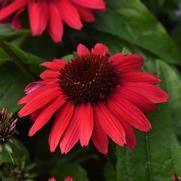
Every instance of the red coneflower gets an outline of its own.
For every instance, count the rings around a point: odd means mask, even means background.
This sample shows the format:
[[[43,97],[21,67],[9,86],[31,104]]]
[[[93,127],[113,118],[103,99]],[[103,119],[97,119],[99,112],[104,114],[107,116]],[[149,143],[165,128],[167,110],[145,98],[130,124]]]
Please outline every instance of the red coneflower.
[[[138,54],[127,55],[119,53],[109,57],[108,49],[104,44],[97,43],[91,52],[85,46],[80,44],[77,49],[77,56],[70,62],[66,62],[62,60],[56,59],[50,62],[45,62],[41,65],[47,68],[40,76],[42,80],[29,84],[25,90],[27,95],[18,102],[25,105],[19,112],[19,117],[30,115],[34,123],[29,132],[29,136],[32,136],[39,130],[55,115],[55,120],[49,138],[50,152],[54,152],[59,143],[62,153],[68,153],[76,143],[80,140],[81,146],[87,146],[91,137],[94,144],[99,151],[106,154],[108,150],[108,136],[116,143],[121,146],[128,145],[131,149],[136,145],[135,136],[132,127],[144,132],[151,130],[151,124],[143,113],[143,111],[153,111],[155,108],[155,104],[167,101],[168,97],[167,93],[154,84],[160,82],[160,79],[149,73],[141,72],[141,68],[143,65],[143,58]]]
[[[33,36],[41,35],[46,28],[54,42],[58,42],[62,40],[63,30],[63,22],[72,28],[79,30],[83,27],[82,20],[86,22],[95,22],[94,15],[92,10],[105,10],[105,4],[104,0],[47,0],[13,0],[13,2],[9,0],[0,0],[0,2],[2,5],[0,12],[0,22],[6,19],[11,16],[13,21],[12,20],[13,27],[20,27],[19,18],[20,14],[28,7],[29,18],[31,30]]]
[[[73,181],[72,177],[69,177],[65,178],[65,180],[63,181]],[[57,180],[53,177],[48,180],[49,181],[55,181]]]

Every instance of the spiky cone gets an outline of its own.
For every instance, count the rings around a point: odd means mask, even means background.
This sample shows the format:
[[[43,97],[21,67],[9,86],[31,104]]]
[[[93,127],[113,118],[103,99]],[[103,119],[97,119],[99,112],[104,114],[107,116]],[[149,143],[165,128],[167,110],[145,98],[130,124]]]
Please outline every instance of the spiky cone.
[[[2,178],[2,179],[4,178],[9,181],[34,181],[34,179],[36,175],[33,173],[33,169],[35,166],[34,164],[30,164],[28,165],[24,162],[26,161],[22,161],[17,164],[12,164],[8,163],[0,165],[0,175]]]
[[[8,111],[8,109],[7,108],[3,108],[1,109],[0,110],[0,144],[3,144],[7,142],[12,136],[14,134],[17,132],[16,129],[17,118],[16,120],[13,116],[13,113]]]

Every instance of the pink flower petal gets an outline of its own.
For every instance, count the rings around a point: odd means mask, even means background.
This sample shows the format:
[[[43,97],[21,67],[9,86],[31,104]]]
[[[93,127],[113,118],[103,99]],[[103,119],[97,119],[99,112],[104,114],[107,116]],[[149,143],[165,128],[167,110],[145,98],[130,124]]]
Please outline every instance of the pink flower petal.
[[[80,30],[82,27],[83,26],[81,22],[80,16],[77,10],[71,2],[66,0],[62,0],[60,1],[60,5],[59,7],[61,16],[64,22],[70,26],[71,27],[75,29]]]
[[[28,1],[29,0],[22,0],[24,1],[18,0],[13,1],[10,5],[9,5],[3,8],[0,12],[0,21],[4,20],[5,19],[15,12],[23,8],[25,7],[23,6],[27,6],[26,5]]]
[[[142,67],[144,63],[143,58],[142,56],[135,54],[130,55],[126,55],[121,53],[117,53],[119,54],[116,54],[110,57],[110,61],[118,67],[121,72],[139,71]]]
[[[92,50],[91,53],[96,54],[103,55],[104,56],[108,54],[109,53],[109,49],[103,44],[99,43],[98,42]]]
[[[20,110],[18,114],[20,116],[18,117],[23,117],[28,115],[45,105],[51,101],[55,98],[60,95],[59,89],[58,91],[57,88],[48,89],[43,92],[41,93],[43,94],[39,94],[35,97],[29,102]]]
[[[59,97],[49,104],[39,115],[35,121],[29,132],[29,136],[32,136],[46,124],[50,119],[55,112],[65,103],[65,99],[61,96],[59,96]]]
[[[80,136],[80,122],[81,121],[77,120],[78,108],[76,108],[72,119],[71,120],[71,121],[67,129],[66,130],[62,139],[60,142],[60,145],[61,153],[63,153],[67,154],[73,147],[78,141]]]
[[[61,138],[65,132],[66,129],[69,124],[70,121],[73,115],[74,111],[74,105],[73,105],[70,103],[66,103],[66,105],[61,108],[56,114],[55,121],[52,128],[49,138],[50,151],[53,152],[54,152]]]
[[[168,94],[159,87],[157,86],[146,83],[141,83],[137,82],[139,83],[127,83],[123,85],[127,87],[126,88],[145,97],[149,100],[154,103],[167,102],[168,100]]]
[[[100,9],[104,10],[105,8],[105,4],[104,0],[71,0],[74,2],[80,5],[81,6],[92,9]]]
[[[119,116],[121,116],[119,117],[128,123],[128,124],[140,130],[145,132],[149,131],[152,127],[150,123],[144,114],[135,106],[130,102],[125,99],[124,96],[118,95],[111,98],[108,103],[109,109],[110,109]]]
[[[41,66],[43,66],[49,69],[54,70],[60,71],[67,63],[67,62],[57,59],[58,61],[59,62],[55,61],[55,59],[52,61],[47,61],[42,63]]]
[[[87,146],[89,143],[90,138],[92,134],[94,124],[93,113],[93,109],[91,104],[84,104],[80,105],[77,118],[80,122],[80,142],[81,146]]]
[[[116,143],[121,146],[124,146],[126,143],[126,138],[125,131],[123,127],[117,118],[113,116],[113,115],[109,110],[104,104],[99,104],[99,106],[95,107],[95,111],[97,119],[102,128],[109,137]]]
[[[99,121],[97,119],[96,114],[95,116],[94,127],[92,136],[92,140],[94,144],[99,151],[100,152],[104,154],[107,154],[108,150],[108,138],[106,134],[99,123]]]
[[[41,35],[46,28],[48,23],[48,19],[49,13],[47,10],[48,10],[48,5],[46,1],[45,2],[43,1],[36,1],[38,2],[33,2],[29,3],[29,8],[28,10],[29,14],[29,18],[31,30],[33,36],[40,35]]]
[[[76,6],[77,9],[82,20],[84,20],[86,22],[90,23],[95,22],[95,18],[93,13],[88,9],[87,8],[83,8],[80,6]]]
[[[63,23],[61,18],[60,13],[56,4],[52,2],[52,3],[49,4],[49,26],[48,30],[51,37],[54,41],[56,43],[60,42],[62,40],[63,32],[64,31],[63,28]]]
[[[77,49],[77,54],[80,56],[85,55],[89,55],[90,53],[89,49],[85,46],[82,44],[78,44]]]

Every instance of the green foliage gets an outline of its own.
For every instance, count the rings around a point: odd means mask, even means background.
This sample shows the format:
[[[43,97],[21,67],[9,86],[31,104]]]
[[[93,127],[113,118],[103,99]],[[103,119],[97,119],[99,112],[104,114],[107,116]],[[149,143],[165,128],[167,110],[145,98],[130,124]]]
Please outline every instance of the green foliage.
[[[139,0],[113,0],[107,2],[109,7],[105,14],[100,14],[95,28],[100,31],[113,35],[120,39],[137,46],[150,52],[164,60],[170,63],[175,64],[181,64],[181,54],[179,50],[173,41],[169,36],[164,28],[159,22],[149,11]]]

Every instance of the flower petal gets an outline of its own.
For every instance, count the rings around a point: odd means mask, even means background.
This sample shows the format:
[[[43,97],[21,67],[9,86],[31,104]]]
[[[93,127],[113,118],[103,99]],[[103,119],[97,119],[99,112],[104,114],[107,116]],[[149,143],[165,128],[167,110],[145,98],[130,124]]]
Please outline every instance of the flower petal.
[[[109,53],[109,51],[108,46],[107,48],[104,44],[98,43],[97,43],[94,48],[93,47],[91,52],[94,54],[97,54],[105,56]]]
[[[85,46],[82,44],[78,44],[77,49],[77,54],[80,56],[85,55],[89,55],[90,53],[89,49]]]
[[[74,145],[78,142],[80,134],[80,122],[77,118],[78,112],[78,108],[76,108],[72,119],[71,120],[71,121],[67,129],[66,130],[62,139],[60,142],[60,148],[62,153],[66,154],[72,149]]]
[[[93,13],[88,9],[87,8],[83,8],[80,6],[76,6],[77,9],[82,20],[84,20],[86,22],[90,23],[95,22],[95,18]]]
[[[41,35],[47,26],[48,22],[48,18],[49,14],[48,9],[48,5],[46,1],[45,2],[43,1],[38,1],[36,2],[30,2],[28,7],[30,25],[32,34],[33,36],[40,35]]]
[[[71,0],[81,6],[92,9],[103,9],[104,11],[105,7],[105,3],[104,0]]]
[[[123,85],[127,87],[126,88],[145,97],[152,102],[155,103],[167,102],[168,100],[168,94],[159,87],[157,86],[146,83],[127,83]]]
[[[95,146],[99,151],[100,152],[104,154],[107,154],[108,150],[108,138],[106,134],[99,123],[100,122],[96,119],[98,119],[95,114],[94,120],[95,118],[94,123],[94,127],[92,136],[92,140]]]
[[[116,143],[121,146],[124,146],[126,143],[126,138],[125,131],[123,127],[117,118],[113,116],[113,115],[105,105],[101,104],[99,104],[96,108],[95,106],[95,111],[97,118],[97,119],[99,122],[99,123],[107,135]]]
[[[57,61],[59,62],[55,61],[55,58],[53,61],[47,61],[42,63],[41,66],[48,68],[48,69],[60,71],[60,70],[68,63],[62,60],[58,59],[56,59],[57,60],[59,60]]]
[[[156,107],[154,103],[153,103],[145,97],[130,90],[125,88],[121,88],[119,92],[120,95],[121,93],[124,97],[126,99],[131,102],[135,105],[140,109],[144,111],[155,111],[156,109]]]
[[[135,106],[130,102],[125,99],[122,95],[112,97],[108,102],[109,109],[113,112],[119,116],[120,116],[120,118],[124,120],[130,125],[140,130],[145,132],[149,131],[152,127],[150,123],[144,114]]]
[[[60,109],[56,114],[55,121],[52,128],[49,138],[50,151],[53,152],[54,152],[58,144],[66,129],[71,119],[74,112],[74,106],[70,103],[69,102],[65,104],[65,106]]]
[[[81,22],[80,16],[77,10],[70,1],[65,0],[61,0],[60,3],[60,13],[63,20],[63,21],[71,27],[75,29],[80,30],[82,27],[83,26]]]
[[[59,78],[60,74],[60,72],[58,71],[48,70],[46,70],[40,74],[40,78],[44,80],[49,79],[54,79]]]
[[[110,61],[118,67],[121,72],[138,71],[142,68],[143,64],[144,64],[143,57],[137,54],[127,55],[121,53],[117,53],[119,54],[116,54],[111,57],[110,56]]]
[[[23,7],[27,4],[28,0],[22,0],[24,1],[18,0],[13,1],[10,5],[9,5],[0,10],[0,21],[1,21],[8,17],[15,12],[23,8],[25,8]]]
[[[49,3],[49,26],[48,30],[51,37],[55,43],[57,43],[61,41],[62,40],[63,32],[64,31],[63,28],[63,24],[60,14],[59,10],[58,10],[56,5],[55,2],[51,2],[53,3]]]
[[[80,122],[80,142],[81,146],[87,146],[89,142],[90,138],[92,134],[94,124],[93,113],[93,109],[91,104],[90,103],[88,104],[84,104],[80,105],[78,112],[78,114],[77,118]]]
[[[39,115],[35,121],[29,132],[29,136],[32,136],[46,124],[51,118],[56,111],[65,103],[65,99],[61,96],[59,96],[59,97],[50,103]]]
[[[160,81],[160,79],[154,75],[150,73],[142,72],[125,72],[127,73],[122,73],[121,76],[121,81],[130,82],[139,82],[154,83],[159,83]]]
[[[60,95],[59,89],[58,91],[57,88],[51,88],[53,89],[48,89],[44,91],[40,94],[38,94],[29,102],[20,110],[18,114],[20,116],[18,117],[23,117],[28,115],[40,108],[47,104],[48,103],[59,95]]]

